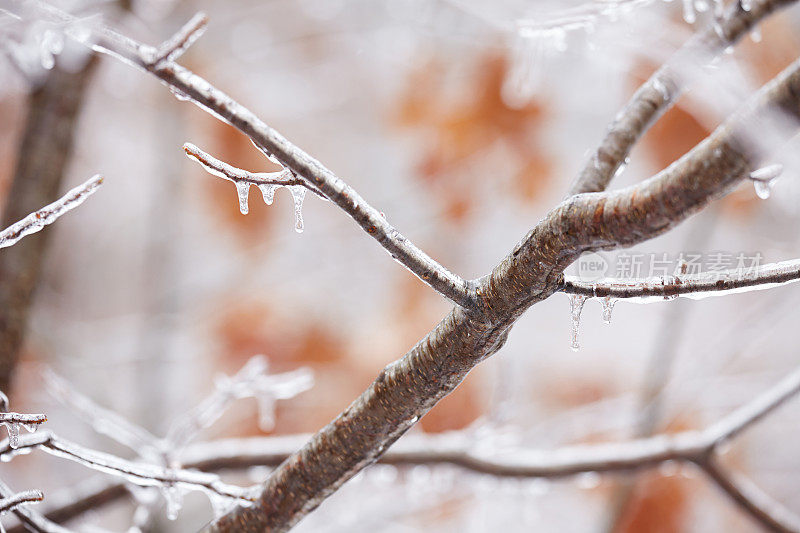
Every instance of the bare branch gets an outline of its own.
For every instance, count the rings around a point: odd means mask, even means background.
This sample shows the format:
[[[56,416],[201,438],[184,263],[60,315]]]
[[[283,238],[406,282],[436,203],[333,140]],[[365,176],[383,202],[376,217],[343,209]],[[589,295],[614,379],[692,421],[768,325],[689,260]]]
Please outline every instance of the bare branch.
[[[574,277],[565,277],[562,287],[563,292],[590,297],[631,298],[667,298],[683,295],[691,295],[695,298],[717,294],[721,295],[750,290],[758,290],[770,288],[800,280],[800,260],[795,260],[773,263],[750,269],[733,269],[689,275],[681,274],[637,280],[587,282]]]
[[[699,67],[701,62],[707,62],[737,42],[764,18],[781,8],[791,5],[796,0],[764,0],[750,2],[750,10],[741,9],[738,1],[733,2],[721,20],[715,20],[702,32],[695,35],[640,87],[610,125],[601,143],[593,153],[570,188],[569,195],[590,192],[599,192],[605,190],[617,171],[626,161],[634,145],[656,120],[667,111],[685,90],[685,73],[687,65]]]
[[[43,500],[43,495],[41,491],[37,490],[28,490],[26,491],[20,492],[7,497],[0,498],[0,514],[15,509],[17,506],[29,503],[37,503]]]
[[[295,176],[291,170],[285,169],[279,172],[267,173],[253,173],[236,167],[217,159],[190,143],[185,143],[183,148],[189,158],[194,160],[201,164],[205,170],[211,174],[233,182],[236,186],[239,197],[241,214],[248,214],[248,198],[250,185],[254,185],[259,188],[266,204],[271,206],[275,192],[278,187],[303,187],[324,200],[328,200],[318,189],[304,180]]]
[[[253,500],[249,489],[232,486],[224,483],[215,475],[202,472],[129,461],[106,453],[88,449],[48,432],[44,432],[34,435],[28,435],[21,438],[17,448],[12,448],[7,441],[0,442],[0,456],[9,459],[22,451],[37,448],[55,456],[73,461],[95,470],[123,478],[128,482],[141,486],[179,486],[194,490],[200,490],[233,499],[245,504]]]
[[[196,14],[172,37],[163,43],[157,50],[155,56],[152,61],[155,63],[177,61],[190,46],[200,38],[205,31],[208,23],[208,17],[201,12]]]
[[[0,232],[0,248],[11,246],[24,237],[39,231],[47,225],[51,224],[59,217],[83,203],[102,183],[103,179],[100,175],[95,175],[84,183],[72,189],[56,201],[29,215]]]
[[[31,531],[37,533],[69,533],[66,529],[47,519],[40,514],[24,506],[17,505],[11,511],[24,526],[25,531]],[[6,499],[14,497],[14,493],[4,482],[0,481],[0,498]],[[37,491],[26,491],[29,492],[39,492]],[[32,499],[31,503],[36,501]]]
[[[751,482],[724,470],[713,459],[699,464],[705,473],[740,507],[768,530],[783,533],[796,533],[800,531],[800,519],[778,502],[766,494]]]
[[[315,188],[354,219],[359,226],[377,241],[396,260],[435,290],[459,305],[473,308],[475,301],[474,293],[469,282],[449,271],[412,243],[388,222],[383,214],[368,203],[350,186],[315,159],[264,123],[249,110],[193,72],[169,60],[154,61],[158,55],[153,48],[100,26],[92,32],[97,41],[91,45],[94,50],[122,60],[154,75],[170,88],[181,100],[189,100],[219,119],[234,126],[250,138],[256,146],[305,181],[307,186]],[[73,21],[74,17],[43,2],[35,2],[31,5],[39,10],[42,16],[59,21]],[[31,4],[21,0],[15,0],[15,3]]]

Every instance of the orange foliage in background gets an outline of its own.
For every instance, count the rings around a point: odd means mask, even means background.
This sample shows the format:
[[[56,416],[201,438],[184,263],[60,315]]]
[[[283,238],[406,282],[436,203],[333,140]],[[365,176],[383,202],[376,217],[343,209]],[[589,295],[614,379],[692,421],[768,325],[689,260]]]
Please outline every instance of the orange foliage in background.
[[[517,158],[516,169],[512,169],[513,186],[518,194],[528,201],[535,199],[552,180],[553,162],[538,139],[545,123],[546,111],[543,104],[534,100],[520,108],[512,108],[503,99],[502,90],[508,69],[507,61],[503,56],[489,55],[478,59],[475,78],[459,87],[461,94],[452,95],[445,88],[443,73],[445,69],[440,60],[432,59],[410,74],[406,90],[401,97],[395,115],[394,123],[402,127],[421,131],[423,135],[431,139],[422,153],[418,168],[421,181],[438,193],[448,220],[456,223],[465,220],[475,199],[467,193],[465,170],[471,162],[485,154],[497,143],[504,143]],[[487,176],[481,179],[496,180],[499,176]]]

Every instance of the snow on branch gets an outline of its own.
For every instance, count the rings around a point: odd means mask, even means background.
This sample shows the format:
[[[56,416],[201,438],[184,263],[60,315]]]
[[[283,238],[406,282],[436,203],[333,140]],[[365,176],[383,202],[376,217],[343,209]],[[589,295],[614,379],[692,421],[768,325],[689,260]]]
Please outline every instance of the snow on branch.
[[[302,209],[306,189],[323,199],[327,200],[321,192],[308,182],[297,177],[288,169],[271,173],[252,173],[236,167],[217,159],[190,143],[185,143],[183,148],[189,158],[194,160],[201,164],[205,170],[211,174],[233,182],[237,189],[240,211],[243,215],[249,212],[248,202],[250,185],[256,185],[261,192],[265,203],[271,206],[276,190],[281,187],[286,187],[293,196],[296,223],[295,228],[297,232],[302,232],[304,227]]]
[[[684,296],[696,299],[711,296],[766,289],[797,281],[800,277],[800,260],[796,259],[747,269],[733,269],[695,274],[681,274],[637,280],[604,281],[590,282],[574,277],[565,277],[562,286],[563,293],[581,296],[620,299],[642,298],[669,299],[678,296]]]
[[[72,189],[58,200],[29,215],[0,232],[0,248],[8,247],[14,244],[24,237],[37,232],[53,222],[62,215],[80,205],[99,188],[103,180],[101,176],[95,175],[84,183]]]
[[[318,161],[270,127],[248,109],[195,73],[169,59],[169,54],[160,60],[157,48],[146,45],[103,26],[87,27],[91,38],[79,40],[97,52],[106,54],[153,74],[167,86],[178,99],[191,102],[218,119],[235,127],[250,138],[257,148],[302,179],[308,188],[315,188],[352,218],[359,226],[371,236],[396,260],[432,288],[458,305],[469,308],[474,307],[476,297],[471,283],[448,270],[416,246],[391,225],[380,211],[374,208],[351,187]],[[44,2],[33,0],[14,0],[14,4],[22,4],[34,10],[39,17],[66,23],[76,18]],[[173,45],[174,37],[158,49],[167,50]]]

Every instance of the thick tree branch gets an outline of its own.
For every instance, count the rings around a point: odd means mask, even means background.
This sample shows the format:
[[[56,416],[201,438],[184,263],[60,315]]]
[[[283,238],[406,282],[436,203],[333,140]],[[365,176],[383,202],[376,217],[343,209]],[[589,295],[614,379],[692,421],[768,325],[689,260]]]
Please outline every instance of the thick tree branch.
[[[696,68],[719,54],[738,41],[751,30],[764,18],[779,9],[792,4],[796,0],[763,0],[750,2],[750,8],[745,11],[737,0],[733,2],[721,20],[715,20],[702,32],[695,35],[640,87],[610,125],[601,143],[592,154],[570,188],[569,195],[590,192],[600,192],[605,190],[619,168],[624,165],[634,145],[650,126],[674,104],[685,90],[687,66]]]
[[[800,260],[795,260],[773,263],[749,269],[730,269],[689,275],[685,274],[636,280],[602,280],[598,282],[587,282],[574,277],[565,277],[562,286],[562,292],[590,297],[631,298],[668,298],[681,295],[693,295],[697,298],[707,295],[717,294],[721,295],[749,290],[767,289],[800,280]]]

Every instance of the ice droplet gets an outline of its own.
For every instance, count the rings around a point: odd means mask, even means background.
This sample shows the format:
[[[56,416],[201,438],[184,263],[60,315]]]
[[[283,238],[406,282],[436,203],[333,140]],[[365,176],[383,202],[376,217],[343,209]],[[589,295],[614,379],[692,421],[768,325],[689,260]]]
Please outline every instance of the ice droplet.
[[[592,489],[596,488],[600,485],[601,479],[600,475],[596,472],[590,472],[592,471],[579,474],[577,481],[578,487],[582,489]]]
[[[762,36],[760,28],[758,26],[754,26],[750,33],[750,37],[753,42],[756,43],[760,43],[762,39]]]
[[[294,202],[295,222],[296,220],[295,229],[298,233],[302,233],[304,229],[304,224],[302,212],[303,203],[306,192],[305,186],[294,185],[292,186],[287,186],[292,195]]]
[[[272,205],[274,197],[276,191],[279,186],[270,184],[262,184],[257,186],[262,194],[264,201],[267,205]]]
[[[580,348],[579,337],[580,319],[583,307],[587,299],[587,296],[571,294],[569,296],[570,304],[571,326],[571,342],[570,346],[573,351],[578,351]]]
[[[602,319],[605,324],[611,324],[612,312],[617,300],[609,296],[608,296],[601,299],[602,311]]]
[[[175,97],[177,99],[184,102],[186,101],[190,101],[191,97],[185,93],[171,86],[169,86],[169,90]]]
[[[238,181],[235,183],[237,191],[239,202],[239,208],[242,215],[248,214],[249,210],[248,201],[250,184],[248,182]]]
[[[751,11],[752,5],[752,0],[740,0],[740,5],[743,10],[747,12]]]
[[[755,170],[750,174],[750,178],[753,182],[755,191],[758,197],[762,199],[768,199],[770,196],[772,188],[783,172],[783,166],[780,164],[774,164]]]

